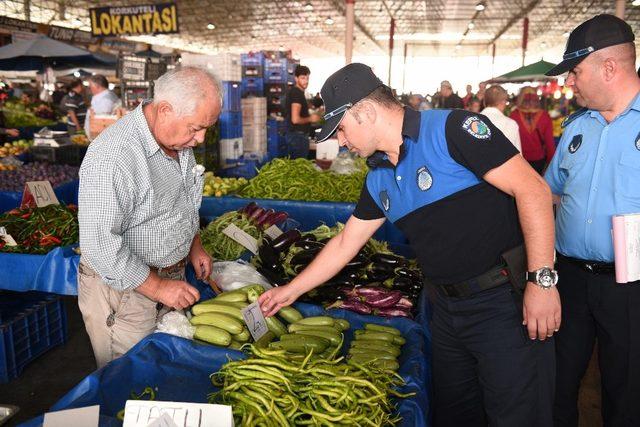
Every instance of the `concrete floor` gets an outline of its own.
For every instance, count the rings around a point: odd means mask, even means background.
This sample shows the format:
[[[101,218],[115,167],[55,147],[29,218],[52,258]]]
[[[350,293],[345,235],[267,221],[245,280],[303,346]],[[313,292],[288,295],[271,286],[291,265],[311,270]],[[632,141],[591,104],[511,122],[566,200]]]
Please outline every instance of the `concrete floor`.
[[[20,411],[7,425],[13,426],[42,414],[79,382],[96,368],[90,344],[75,297],[64,297],[68,323],[68,341],[63,345],[52,349],[28,365],[19,377],[7,384],[0,384],[0,402],[20,406]],[[595,352],[583,382],[580,397],[580,427],[598,427],[602,425],[600,413],[600,379]]]

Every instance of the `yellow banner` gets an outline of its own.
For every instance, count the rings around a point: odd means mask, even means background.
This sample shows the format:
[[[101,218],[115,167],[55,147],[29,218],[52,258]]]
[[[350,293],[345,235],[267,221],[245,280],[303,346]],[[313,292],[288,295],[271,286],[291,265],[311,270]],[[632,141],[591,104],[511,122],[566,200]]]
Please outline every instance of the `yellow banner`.
[[[177,14],[177,7],[175,3],[153,4],[152,5],[92,8],[90,10],[92,33],[95,36],[111,36],[130,35],[153,34],[167,34],[179,32]]]

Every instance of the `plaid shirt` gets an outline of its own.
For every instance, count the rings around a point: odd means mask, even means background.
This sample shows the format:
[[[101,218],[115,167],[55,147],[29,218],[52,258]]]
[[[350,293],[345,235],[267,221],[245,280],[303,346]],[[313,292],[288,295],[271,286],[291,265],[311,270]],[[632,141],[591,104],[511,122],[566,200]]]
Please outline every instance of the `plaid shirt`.
[[[150,131],[141,106],[102,132],[90,146],[80,170],[79,208],[80,242],[84,261],[99,274],[106,284],[118,290],[132,289],[143,283],[149,275],[150,266],[160,268],[172,265],[186,257],[199,226],[199,209],[202,199],[203,169],[197,166],[191,148],[180,151],[177,161],[162,151]]]

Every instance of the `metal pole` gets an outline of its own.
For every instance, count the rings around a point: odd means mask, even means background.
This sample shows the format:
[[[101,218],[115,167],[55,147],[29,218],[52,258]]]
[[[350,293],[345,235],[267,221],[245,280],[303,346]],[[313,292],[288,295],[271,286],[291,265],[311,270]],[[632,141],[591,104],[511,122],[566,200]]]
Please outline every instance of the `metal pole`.
[[[525,17],[523,23],[523,27],[522,48],[522,66],[524,66],[527,46],[528,42],[529,17]]]
[[[354,11],[355,1],[357,0],[345,0],[346,6],[346,21],[345,44],[345,64],[349,64],[352,62],[353,44],[353,38],[355,19]]]
[[[391,18],[390,26],[389,47],[389,58],[388,81],[388,86],[391,87],[391,81],[392,61],[394,44],[395,24],[395,19]]]
[[[31,2],[30,0],[25,0],[23,6],[24,13],[24,17],[26,21],[30,21],[31,16],[30,12]]]
[[[405,93],[406,91],[405,87],[406,73],[407,59],[408,43],[405,42],[404,47],[404,54],[403,69],[402,88],[402,93]]]
[[[616,7],[615,16],[619,18],[624,20],[625,19],[625,15],[626,1],[624,0],[616,0]]]

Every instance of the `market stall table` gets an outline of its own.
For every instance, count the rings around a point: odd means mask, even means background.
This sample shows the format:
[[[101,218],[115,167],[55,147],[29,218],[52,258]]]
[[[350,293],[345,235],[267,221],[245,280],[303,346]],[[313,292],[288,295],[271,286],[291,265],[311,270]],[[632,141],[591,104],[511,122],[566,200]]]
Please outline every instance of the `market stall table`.
[[[144,339],[125,355],[90,375],[81,382],[51,408],[52,411],[96,405],[100,405],[100,426],[118,426],[122,424],[114,417],[124,407],[132,392],[139,393],[147,387],[156,389],[156,399],[162,401],[206,402],[208,394],[215,391],[208,376],[218,370],[229,359],[236,360],[245,357],[242,352],[199,343],[165,334],[157,333]],[[362,328],[365,323],[371,322],[393,326],[400,330],[407,341],[401,354],[399,374],[407,381],[401,392],[416,392],[415,396],[401,400],[398,407],[402,421],[399,426],[429,427],[430,395],[430,345],[419,324],[410,320],[397,318],[387,320],[373,316],[365,316],[342,310],[333,310],[329,313],[334,317],[347,319],[351,324],[351,331]],[[298,303],[297,307],[306,317],[324,314],[324,310],[317,306]],[[26,427],[41,425],[43,417],[38,417],[21,425]],[[343,348],[349,348],[351,334],[349,334]]]
[[[58,186],[54,188],[55,195],[61,203],[68,204],[73,204],[77,205],[78,201],[79,180],[77,179]],[[0,212],[6,212],[12,209],[19,207],[22,199],[23,193],[22,191],[18,192],[8,191],[0,191]]]

